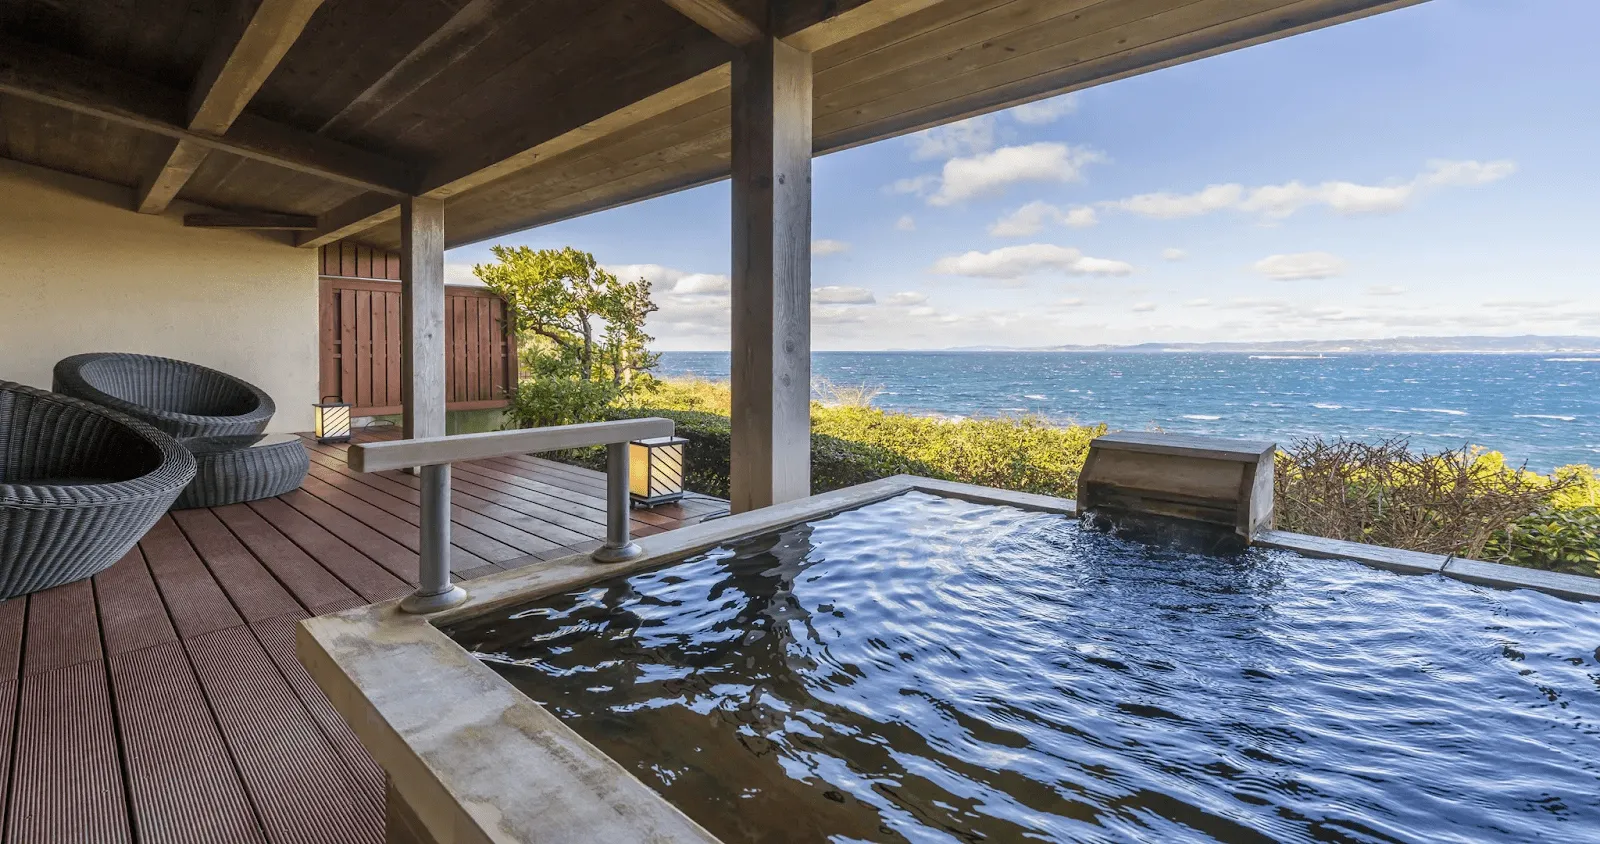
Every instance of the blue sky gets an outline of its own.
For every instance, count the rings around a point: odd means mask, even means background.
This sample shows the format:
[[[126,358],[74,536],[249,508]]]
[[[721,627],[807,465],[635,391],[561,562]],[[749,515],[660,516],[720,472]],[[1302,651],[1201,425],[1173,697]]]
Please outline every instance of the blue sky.
[[[1591,42],[1600,25],[1597,0],[1434,0],[1411,8],[1171,68],[1035,104],[819,158],[814,163],[813,345],[820,350],[1462,334],[1600,334],[1600,59]],[[617,272],[651,278],[661,309],[648,326],[662,349],[727,349],[730,190],[722,183],[501,238],[500,243],[582,247]],[[447,276],[468,280],[472,263],[490,260],[486,242],[447,253]]]

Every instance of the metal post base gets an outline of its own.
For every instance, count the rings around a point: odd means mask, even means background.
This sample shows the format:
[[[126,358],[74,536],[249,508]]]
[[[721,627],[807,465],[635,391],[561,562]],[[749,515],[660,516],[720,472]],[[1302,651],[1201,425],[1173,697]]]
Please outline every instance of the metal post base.
[[[616,563],[623,562],[637,558],[643,555],[644,551],[637,543],[629,542],[618,547],[603,546],[597,549],[591,554],[591,558],[597,563]]]
[[[430,594],[423,594],[419,591],[407,596],[401,600],[400,609],[404,612],[412,614],[429,614],[454,607],[464,602],[468,596],[467,592],[458,585],[452,585],[447,591]]]

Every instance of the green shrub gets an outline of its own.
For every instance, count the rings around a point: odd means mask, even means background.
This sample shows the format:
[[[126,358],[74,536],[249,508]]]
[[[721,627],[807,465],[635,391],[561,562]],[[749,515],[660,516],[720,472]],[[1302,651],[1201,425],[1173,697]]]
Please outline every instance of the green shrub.
[[[1430,453],[1413,451],[1403,437],[1378,443],[1310,438],[1297,441],[1277,457],[1275,485],[1276,526],[1281,529],[1333,538],[1432,553],[1481,558],[1492,535],[1514,521],[1548,506],[1552,497],[1571,487],[1574,481],[1507,467],[1500,454],[1467,448]]]
[[[618,394],[617,388],[605,381],[586,381],[573,378],[535,376],[520,383],[507,409],[511,424],[518,428],[540,427],[598,421],[606,418]]]
[[[887,412],[869,407],[853,406],[813,407],[812,432],[877,447],[929,467],[936,476],[980,485],[1069,498],[1075,496],[1078,477],[1092,439],[1106,432],[1106,426],[1058,426],[1036,417],[950,420]]]
[[[1586,506],[1562,510],[1552,509],[1524,516],[1491,536],[1485,547],[1485,558],[1493,561],[1600,577],[1600,508]]]

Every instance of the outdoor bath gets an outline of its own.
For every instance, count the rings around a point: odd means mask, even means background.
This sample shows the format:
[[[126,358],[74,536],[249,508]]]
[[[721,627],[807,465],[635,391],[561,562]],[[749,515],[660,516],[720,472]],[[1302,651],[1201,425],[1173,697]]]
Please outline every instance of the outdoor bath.
[[[475,582],[467,604],[425,619],[382,604],[305,622],[300,655],[390,778],[390,820],[424,841],[1506,840],[1599,839],[1600,603],[1595,581],[1260,530],[1246,550],[1196,555],[1084,528],[1072,502],[900,476],[643,539],[644,557],[608,566],[574,556]]]

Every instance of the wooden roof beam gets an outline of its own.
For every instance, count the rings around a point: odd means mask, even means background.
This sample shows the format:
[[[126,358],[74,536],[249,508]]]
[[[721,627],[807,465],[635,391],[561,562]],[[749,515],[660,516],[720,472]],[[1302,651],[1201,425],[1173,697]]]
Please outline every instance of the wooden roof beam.
[[[119,71],[12,38],[0,37],[0,93],[51,105],[183,141],[209,151],[221,151],[394,197],[414,194],[418,178],[406,163],[249,114],[240,114],[220,137],[188,129],[188,95]]]
[[[318,218],[312,216],[269,212],[220,212],[216,213],[191,213],[184,216],[185,227],[293,231],[315,230]]]
[[[515,137],[486,139],[482,147],[467,149],[425,170],[416,196],[446,199],[536,165],[708,95],[730,88],[730,66],[725,64],[650,93],[617,92],[625,98],[611,110],[567,130],[551,134],[545,129],[549,114]],[[942,0],[843,0],[846,10],[819,21],[776,21],[775,30],[788,33],[782,40],[799,49],[812,52],[830,47],[938,4]],[[295,242],[304,247],[319,246],[358,234],[399,217],[398,199],[368,193],[322,215],[315,233],[302,233]],[[717,175],[699,175],[650,196],[716,180]],[[648,196],[634,196],[625,201],[635,201]],[[779,6],[773,13],[783,12],[787,7]]]
[[[399,200],[382,194],[368,193],[354,198],[318,216],[315,227],[296,236],[295,245],[302,247],[319,247],[349,237],[398,218],[401,211]]]
[[[229,129],[289,49],[323,0],[241,0],[233,6],[231,24],[206,60],[190,93],[187,128],[192,131],[220,137]],[[151,214],[162,213],[204,161],[210,150],[189,140],[178,139],[164,162],[141,180],[135,199],[138,212]]]
[[[743,47],[753,43],[764,34],[764,28],[732,7],[724,0],[662,0],[667,4],[726,42],[736,47]]]

